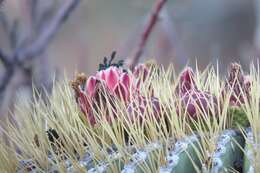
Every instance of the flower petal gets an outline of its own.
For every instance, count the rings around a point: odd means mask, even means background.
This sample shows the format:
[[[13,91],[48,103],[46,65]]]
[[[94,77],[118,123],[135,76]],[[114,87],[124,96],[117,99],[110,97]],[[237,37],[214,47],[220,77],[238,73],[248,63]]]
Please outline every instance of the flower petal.
[[[96,124],[96,120],[94,116],[92,110],[91,112],[91,108],[90,104],[91,104],[90,98],[87,98],[89,97],[84,94],[86,93],[80,92],[79,95],[78,102],[82,112],[83,112],[92,126],[94,126]]]
[[[113,91],[116,95],[116,96],[125,101],[125,102],[129,100],[129,91],[123,84],[119,83],[117,83],[117,84],[113,90]]]
[[[120,78],[120,83],[122,83],[126,88],[130,88],[130,78],[128,74],[127,73],[123,73]]]
[[[118,71],[114,68],[111,67],[105,71],[106,75],[105,73],[106,79],[105,78],[106,84],[108,88],[108,90],[109,88],[112,92],[118,82],[119,78],[119,76]]]
[[[176,90],[176,94],[179,95],[183,95],[189,91],[190,90],[197,90],[197,87],[195,83],[193,70],[189,67],[186,67],[183,71],[180,76],[179,84]]]
[[[145,64],[138,64],[135,68],[133,72],[134,76],[139,78],[140,76],[143,82],[144,81],[147,79],[149,71],[147,67],[146,68]]]
[[[88,78],[86,85],[86,90],[88,94],[92,97],[94,92],[97,81],[96,77],[92,76]]]
[[[102,70],[100,71],[96,74],[96,77],[101,80],[106,80],[106,77],[105,72],[106,71]]]

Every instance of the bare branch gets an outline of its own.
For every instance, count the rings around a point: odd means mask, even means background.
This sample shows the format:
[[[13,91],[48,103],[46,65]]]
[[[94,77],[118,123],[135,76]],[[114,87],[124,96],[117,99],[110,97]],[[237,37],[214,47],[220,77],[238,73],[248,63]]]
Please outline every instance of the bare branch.
[[[167,1],[168,0],[156,0],[156,1],[152,10],[151,16],[150,16],[147,24],[145,27],[143,32],[141,36],[140,43],[139,41],[138,47],[133,57],[133,59],[131,59],[128,65],[130,69],[133,69],[138,62],[143,53],[145,47],[148,39],[158,19],[159,14],[162,8]]]
[[[11,78],[13,74],[13,69],[12,62],[9,56],[4,52],[0,49],[0,62],[1,60],[3,64],[5,69],[5,72],[3,76],[0,81],[0,97],[3,98],[3,93],[4,93],[7,86],[10,81]]]
[[[0,21],[1,27],[2,27],[4,32],[7,34],[9,33],[9,22],[8,22],[6,14],[5,15],[3,11],[0,11]],[[0,5],[1,7],[1,3]]]
[[[51,0],[53,1],[39,0],[31,0],[29,1],[31,5],[30,11],[32,20],[33,27],[36,32],[40,32],[43,27],[44,29],[44,25],[46,25],[49,20],[54,14],[56,10],[55,10],[57,6],[58,2],[59,1]]]
[[[0,61],[2,62],[5,69],[5,73],[0,80],[0,98],[4,98],[0,102],[0,107],[2,101],[3,101],[9,86],[11,82],[15,76],[16,72],[20,69],[22,73],[26,73],[28,69],[32,71],[33,66],[27,67],[24,66],[26,62],[30,61],[36,58],[40,58],[40,56],[45,50],[50,42],[61,26],[66,20],[71,13],[75,8],[80,1],[81,0],[66,0],[57,12],[51,18],[50,16],[50,21],[48,25],[42,24],[42,20],[37,22],[40,22],[41,26],[46,26],[42,30],[36,33],[36,37],[34,40],[32,34],[24,39],[20,39],[23,33],[20,32],[19,23],[15,23],[10,26],[5,15],[0,16],[0,23],[4,24],[4,28],[6,32],[9,36],[9,40],[11,43],[11,47],[14,51],[9,55],[8,55],[0,49]],[[38,15],[39,11],[31,11],[30,15]],[[34,4],[30,0],[32,6],[37,5],[35,0]],[[33,28],[33,26],[29,26],[33,31],[37,28]],[[32,74],[30,74],[30,78],[32,78]],[[19,44],[22,42],[24,44]]]
[[[0,5],[3,5],[1,4],[5,1],[4,0],[0,0]]]
[[[8,55],[4,52],[2,52],[4,51],[0,49],[0,60],[3,64],[5,67],[10,65],[10,63],[11,63]]]
[[[74,9],[80,1],[81,0],[67,0],[66,4],[65,2],[64,4],[54,17],[50,23],[49,26],[42,30],[42,32],[38,38],[29,46],[24,49],[20,48],[18,48],[15,52],[17,59],[19,62],[20,63],[30,60],[37,57],[37,55],[41,54],[46,48],[53,37],[60,27],[66,20],[70,14]]]
[[[11,49],[15,49],[21,42],[21,40],[19,36],[19,29],[20,24],[18,19],[15,19],[14,22],[11,23],[8,19],[7,15],[2,11],[0,11],[0,21],[1,27],[2,27],[5,34],[7,35],[10,46]]]
[[[13,75],[14,71],[13,67],[9,67],[11,68],[7,68],[4,75],[1,80],[0,87],[0,97],[3,98],[3,93],[4,95],[5,90],[7,87]]]

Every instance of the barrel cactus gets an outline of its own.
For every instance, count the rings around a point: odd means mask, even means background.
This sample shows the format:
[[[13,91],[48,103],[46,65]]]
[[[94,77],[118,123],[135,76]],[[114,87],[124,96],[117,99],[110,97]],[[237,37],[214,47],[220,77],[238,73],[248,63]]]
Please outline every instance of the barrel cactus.
[[[132,71],[124,67],[123,61],[114,62],[115,58],[115,51],[110,58],[104,58],[104,62],[100,64],[97,72],[90,76],[78,74],[71,84],[66,80],[55,84],[53,92],[48,98],[47,102],[38,97],[33,103],[19,103],[14,116],[15,124],[13,120],[8,121],[0,140],[0,169],[5,172],[73,172],[110,173],[144,173],[148,172],[169,173],[179,173],[183,172],[192,173],[201,172],[206,173],[229,172],[259,172],[260,151],[258,145],[259,137],[259,116],[260,84],[259,71],[253,67],[250,74],[245,74],[239,64],[235,63],[231,64],[229,70],[227,78],[223,78],[216,74],[213,67],[208,69],[202,73],[186,66],[179,76],[175,76],[172,67],[165,69],[158,65],[149,63],[138,64]]]

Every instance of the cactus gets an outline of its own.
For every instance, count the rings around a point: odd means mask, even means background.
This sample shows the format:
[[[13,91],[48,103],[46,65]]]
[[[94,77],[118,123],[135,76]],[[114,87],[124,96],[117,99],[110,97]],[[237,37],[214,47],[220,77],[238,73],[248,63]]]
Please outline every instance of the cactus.
[[[154,143],[145,147],[144,149],[138,150],[137,151],[132,157],[129,163],[125,165],[123,171],[122,169],[122,173],[145,173],[146,171],[151,172],[153,172],[157,170],[159,166],[160,157],[159,156],[163,149],[162,145],[158,143]]]
[[[244,158],[243,167],[243,173],[252,173],[256,172],[254,170],[253,164],[254,154],[253,156],[254,152],[254,148],[253,150],[254,142],[253,137],[252,130],[253,129],[249,128],[247,130],[247,139],[248,139],[246,144],[245,147],[245,154],[243,160]]]
[[[192,172],[196,172],[196,167],[201,168],[201,164],[198,156],[199,146],[198,148],[199,142],[199,140],[197,136],[192,136],[190,137],[185,138],[182,140],[178,141],[175,145],[174,149],[171,151],[167,157],[167,161],[168,161],[167,165],[160,168],[160,173],[173,173]]]
[[[233,130],[227,130],[222,134],[220,136],[217,145],[216,151],[213,155],[213,163],[211,172],[213,173],[226,172],[230,172],[231,169],[238,170],[236,171],[240,171],[242,170],[243,160],[243,153],[242,149],[244,145],[244,139],[241,133],[238,132]]]
[[[113,62],[116,53],[112,53],[110,61],[107,57],[99,66],[99,71],[89,77],[79,74],[72,83],[72,90],[67,81],[55,84],[54,91],[51,96],[47,98],[49,102],[44,102],[39,98],[27,109],[17,113],[14,119],[19,123],[8,122],[3,136],[11,137],[10,146],[5,144],[5,137],[0,136],[0,169],[7,170],[4,165],[12,165],[17,168],[17,172],[80,172],[101,173],[144,173],[149,172],[172,173],[180,173],[184,172],[191,173],[213,173],[233,171],[246,172],[259,171],[255,163],[257,159],[254,152],[260,152],[254,144],[253,135],[259,133],[259,97],[260,83],[258,77],[260,72],[255,72],[249,76],[245,75],[238,64],[232,64],[227,81],[223,80],[212,70],[201,73],[194,73],[190,67],[186,67],[177,79],[172,70],[165,70],[161,67],[154,65],[150,68],[146,63],[139,65],[132,71],[122,67],[124,61]],[[242,130],[249,126],[253,127],[244,134]],[[169,150],[168,146],[175,146]]]
[[[119,172],[123,169],[124,163],[122,160],[122,155],[120,153],[114,152],[116,153],[111,154],[108,159],[108,161],[104,162],[106,161],[101,162],[97,165],[88,170],[89,173],[113,173],[114,171]]]

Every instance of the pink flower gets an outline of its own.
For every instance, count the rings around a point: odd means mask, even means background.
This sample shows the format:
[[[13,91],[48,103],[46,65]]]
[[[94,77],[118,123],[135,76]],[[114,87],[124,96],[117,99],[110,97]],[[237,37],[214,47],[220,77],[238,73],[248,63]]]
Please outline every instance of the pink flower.
[[[145,64],[139,64],[134,68],[133,72],[133,76],[134,75],[136,79],[137,77],[137,82],[136,87],[138,91],[142,83],[144,83],[148,78],[149,77],[151,76],[151,70],[152,70],[150,66],[150,68]],[[154,95],[154,91],[150,83],[148,90],[149,94],[147,94],[153,97]]]
[[[120,81],[119,82],[120,77],[120,73],[118,69],[114,67],[111,67],[106,70],[105,71],[105,83],[109,90],[113,91],[115,87]]]
[[[91,110],[91,106],[92,102],[91,98],[90,98],[82,91],[80,91],[80,94],[78,98],[78,103],[80,107],[82,112],[87,116],[89,122],[93,127],[96,123],[96,120],[92,111]]]
[[[95,85],[97,82],[97,80],[102,82],[111,94],[116,96],[126,102],[129,101],[130,95],[130,89],[133,88],[134,90],[134,84],[135,82],[133,76],[132,76],[126,72],[122,72],[124,71],[120,68],[114,67],[112,66],[108,68],[108,69],[97,72],[95,76],[90,76],[87,81],[86,86],[86,90],[88,95],[93,96],[94,91],[95,89]]]
[[[86,91],[88,94],[88,95],[92,97],[94,94],[95,89],[97,82],[97,81],[96,77],[91,76],[91,77],[88,78],[86,85]]]
[[[161,108],[159,100],[156,97],[146,98],[142,96],[137,96],[137,98],[131,102],[128,106],[127,110],[130,122],[134,123],[134,120],[138,120],[141,122],[142,122],[147,118],[148,118],[147,116],[153,117],[157,120],[159,120],[161,117]],[[152,111],[147,111],[150,110]]]
[[[181,98],[181,101],[182,107],[187,114],[192,118],[196,119],[198,115],[211,115],[213,112],[213,110],[217,111],[217,101],[216,97],[211,94],[207,92],[198,91],[192,90],[190,90],[184,94]]]
[[[97,123],[97,119],[94,115],[94,110],[100,106],[106,106],[107,99],[112,99],[109,103],[113,103],[116,100],[112,100],[117,98],[122,101],[128,108],[129,116],[136,115],[135,110],[138,109],[143,113],[139,114],[140,117],[149,107],[151,105],[152,112],[157,120],[160,116],[160,108],[158,99],[152,96],[149,99],[142,96],[139,91],[139,88],[141,84],[140,80],[145,80],[148,74],[148,69],[143,65],[139,65],[133,73],[129,73],[124,71],[119,67],[111,66],[104,70],[99,71],[95,75],[90,77],[84,81],[76,79],[76,82],[74,82],[74,90],[76,91],[76,95],[77,101],[82,111],[86,116],[91,125],[93,126]],[[112,116],[110,111],[106,108],[104,109],[107,121],[111,123],[112,117],[116,118],[116,109]],[[108,98],[101,93],[105,93],[109,95],[109,98]],[[114,105],[111,106],[114,107]]]
[[[230,105],[235,106],[240,106],[240,105],[245,103],[245,99],[249,99],[249,94],[252,82],[252,81],[249,76],[244,75],[242,69],[240,65],[236,63],[232,63],[230,66],[229,75],[227,82],[226,82],[224,90],[222,92],[222,96],[223,96],[228,93],[230,93],[230,97],[229,99]]]
[[[99,98],[101,94],[102,96],[102,92],[107,92],[111,97],[110,99],[116,97],[128,104],[130,97],[131,92],[135,93],[133,92],[135,84],[136,83],[135,78],[126,72],[125,72],[120,68],[111,66],[105,70],[100,70],[102,71],[97,72],[95,76],[91,76],[86,80],[86,84],[84,85],[85,81],[77,82],[81,80],[76,79],[74,88],[77,94],[77,101],[83,113],[87,116],[89,121],[91,125],[96,125],[96,119],[94,116],[92,109],[96,106],[100,106],[102,101],[103,105],[105,105],[106,99]]]
[[[205,114],[209,115],[208,114],[212,113],[212,108],[216,108],[217,102],[217,100],[215,96],[209,93],[198,89],[194,79],[194,75],[193,71],[190,67],[186,67],[183,71],[180,76],[179,83],[175,91],[176,95],[180,97],[181,101],[181,109],[188,114],[191,118],[195,118],[196,119],[198,115]],[[177,107],[177,111],[178,115],[180,113]]]
[[[244,82],[243,82],[246,89],[249,90],[250,90],[252,83],[252,78],[248,75],[247,75],[243,76],[243,78]]]
[[[197,90],[197,86],[196,86],[194,78],[194,74],[192,68],[188,67],[186,67],[182,72],[180,75],[179,83],[176,89],[176,94],[178,95],[182,95],[189,91],[190,90]]]
[[[144,64],[138,64],[134,69],[133,73],[136,78],[140,78],[143,82],[146,80],[149,74],[149,70],[148,67]]]
[[[131,87],[134,88],[134,78],[127,73],[128,72],[123,72],[121,68],[113,67],[109,67],[109,68],[103,71],[99,72],[98,73],[96,76],[98,79],[102,80],[112,94],[116,96],[126,102],[129,101],[130,95],[131,90],[130,92]],[[101,72],[101,76],[100,74]]]

